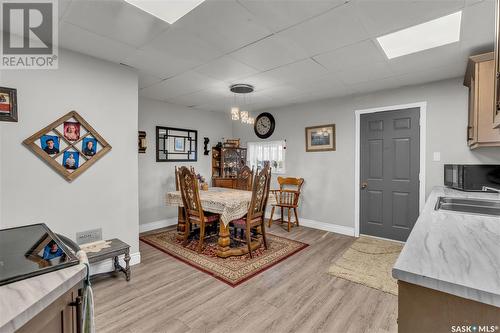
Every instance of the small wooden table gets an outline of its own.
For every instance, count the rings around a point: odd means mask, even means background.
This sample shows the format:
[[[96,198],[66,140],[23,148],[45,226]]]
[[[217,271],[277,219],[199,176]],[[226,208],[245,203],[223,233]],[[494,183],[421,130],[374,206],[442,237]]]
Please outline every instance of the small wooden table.
[[[204,211],[220,214],[218,245],[217,255],[224,258],[232,256],[237,256],[248,253],[248,247],[230,248],[230,243],[229,222],[241,218],[246,215],[252,196],[252,192],[248,191],[224,188],[217,187],[213,187],[206,191],[200,191],[200,200]],[[166,200],[167,205],[178,206],[182,206],[182,199],[179,191],[167,193]],[[185,225],[184,221],[179,220],[178,225],[179,232],[183,233],[185,229]],[[251,246],[252,250],[261,246],[261,241],[252,241]],[[274,196],[269,196],[267,205],[276,203]]]
[[[124,273],[128,282],[130,279],[130,275],[131,275],[129,262],[130,260],[130,246],[124,242],[119,239],[115,238],[116,239],[107,240],[107,242],[111,242],[109,247],[104,248],[97,252],[91,252],[87,253],[87,257],[90,263],[94,263],[102,261],[108,259],[113,259],[114,266],[114,270],[110,272],[96,274],[92,276],[97,276],[103,274],[115,273],[120,271]],[[120,265],[118,257],[124,254],[125,268]]]

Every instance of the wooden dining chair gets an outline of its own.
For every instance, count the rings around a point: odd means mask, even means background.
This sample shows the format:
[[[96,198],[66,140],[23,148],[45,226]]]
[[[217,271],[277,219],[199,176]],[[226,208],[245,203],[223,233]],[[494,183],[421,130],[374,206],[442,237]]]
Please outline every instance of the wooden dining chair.
[[[184,245],[187,244],[190,231],[192,225],[199,225],[200,229],[199,243],[197,250],[198,252],[202,252],[205,235],[205,229],[206,225],[211,225],[216,224],[219,220],[219,214],[205,214],[202,207],[199,194],[199,187],[196,175],[188,168],[183,166],[178,169],[178,176],[180,190],[183,203],[185,220],[186,224],[184,234]]]
[[[296,226],[299,226],[299,220],[297,211],[301,188],[304,182],[303,178],[282,177],[278,177],[278,182],[280,186],[280,190],[270,190],[272,196],[273,194],[277,203],[272,205],[271,215],[268,224],[269,228],[273,221],[273,217],[276,207],[280,208],[281,212],[281,223],[285,222],[284,221],[284,210],[287,209],[288,213],[288,232],[290,232],[292,224],[291,223],[291,211],[293,210],[295,217],[295,222]]]
[[[236,189],[243,190],[251,191],[252,189],[252,184],[254,173],[253,168],[251,169],[247,166],[246,165],[244,166],[238,170],[236,182]]]
[[[271,170],[269,166],[265,166],[260,173],[256,173],[255,177],[253,181],[251,201],[246,216],[240,219],[232,221],[234,228],[240,229],[244,229],[246,234],[246,241],[250,257],[252,258],[251,241],[251,229],[257,227],[261,227],[261,231],[265,249],[267,249],[267,242],[265,230],[265,222],[264,218],[267,202],[269,195],[269,190],[271,175]]]

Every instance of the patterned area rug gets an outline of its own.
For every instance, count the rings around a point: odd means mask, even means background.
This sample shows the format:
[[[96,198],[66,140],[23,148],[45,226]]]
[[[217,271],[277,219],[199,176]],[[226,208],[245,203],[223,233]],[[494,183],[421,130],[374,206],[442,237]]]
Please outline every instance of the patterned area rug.
[[[202,253],[197,253],[196,249],[198,241],[193,239],[186,247],[182,246],[182,242],[176,239],[177,230],[168,230],[152,234],[141,236],[140,240],[224,282],[234,287],[255,276],[260,273],[284,260],[308,246],[308,244],[267,233],[268,247],[266,251],[263,245],[259,249],[252,251],[253,259],[248,254],[226,258],[220,258],[216,256],[217,248],[217,235],[213,236],[205,240],[205,246]]]
[[[402,249],[403,244],[395,242],[377,239],[370,237],[360,236],[329,269],[329,273],[335,276],[348,280],[398,296],[397,282],[392,276],[392,269]]]

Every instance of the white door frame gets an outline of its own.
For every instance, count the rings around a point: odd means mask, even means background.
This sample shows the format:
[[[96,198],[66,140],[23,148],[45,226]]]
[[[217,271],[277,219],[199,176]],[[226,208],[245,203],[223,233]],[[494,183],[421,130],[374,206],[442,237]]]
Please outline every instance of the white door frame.
[[[427,101],[407,104],[380,107],[367,109],[355,110],[355,180],[354,184],[355,192],[355,210],[354,214],[355,220],[355,237],[359,237],[360,231],[360,138],[360,118],[362,114],[365,114],[388,111],[395,111],[403,109],[413,108],[417,107],[420,111],[420,159],[419,182],[419,211],[421,212],[425,203],[426,194],[425,189],[426,180],[425,182],[426,152],[426,111]]]

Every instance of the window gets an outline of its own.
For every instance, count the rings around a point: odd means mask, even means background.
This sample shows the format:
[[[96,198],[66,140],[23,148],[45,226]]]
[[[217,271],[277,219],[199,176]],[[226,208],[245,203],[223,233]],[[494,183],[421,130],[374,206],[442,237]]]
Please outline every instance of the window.
[[[247,145],[248,152],[247,157],[247,163],[250,167],[255,169],[263,167],[265,161],[269,161],[273,173],[281,174],[285,174],[285,161],[286,141],[267,141],[265,142],[248,142]]]

